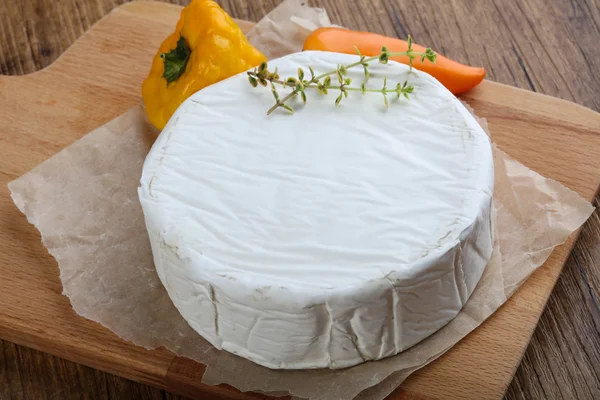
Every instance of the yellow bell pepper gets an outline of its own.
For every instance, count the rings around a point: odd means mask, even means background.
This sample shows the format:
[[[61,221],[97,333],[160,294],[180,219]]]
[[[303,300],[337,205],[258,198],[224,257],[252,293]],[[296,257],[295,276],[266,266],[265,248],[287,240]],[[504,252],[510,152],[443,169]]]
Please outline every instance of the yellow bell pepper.
[[[205,87],[254,67],[266,60],[265,56],[251,45],[240,29],[227,13],[211,0],[193,0],[182,11],[174,33],[165,39],[154,58],[150,72],[142,86],[142,95],[147,115],[151,123],[158,129],[162,129],[178,107],[192,94]]]

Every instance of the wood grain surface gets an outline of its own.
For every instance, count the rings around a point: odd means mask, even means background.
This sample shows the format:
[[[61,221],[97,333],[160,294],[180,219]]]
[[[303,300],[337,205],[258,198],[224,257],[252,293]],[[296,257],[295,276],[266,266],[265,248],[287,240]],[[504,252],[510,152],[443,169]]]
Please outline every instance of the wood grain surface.
[[[326,8],[334,22],[349,27],[403,37],[409,32],[421,43],[429,44],[442,53],[463,62],[486,67],[489,79],[570,100],[600,112],[600,81],[596,75],[600,68],[600,4],[595,0],[528,0],[499,0],[493,1],[453,0],[443,2],[434,0],[409,1],[393,0],[321,0],[312,3]],[[600,398],[600,312],[598,300],[600,292],[600,217],[596,213],[585,226],[550,299],[529,347],[506,396],[511,399],[589,399]],[[0,2],[0,73],[11,75],[26,74],[49,65],[95,22],[123,1],[105,0],[14,0]],[[3,341],[0,349],[0,399],[61,398],[176,398],[158,390]],[[220,2],[234,17],[256,21],[280,2],[265,0],[231,0]]]

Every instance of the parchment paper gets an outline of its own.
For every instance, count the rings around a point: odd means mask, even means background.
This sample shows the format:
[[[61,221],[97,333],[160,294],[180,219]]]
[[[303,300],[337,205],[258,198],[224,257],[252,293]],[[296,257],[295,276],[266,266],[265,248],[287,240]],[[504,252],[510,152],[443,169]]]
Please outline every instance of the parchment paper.
[[[208,365],[202,381],[208,384],[227,383],[243,391],[253,390],[276,394],[288,393],[301,398],[320,399],[382,399],[393,390],[411,373],[437,358],[478,326],[506,301],[535,269],[542,265],[556,245],[561,243],[589,217],[594,208],[577,194],[553,180],[542,177],[494,147],[495,182],[496,243],[492,259],[474,293],[457,317],[434,335],[397,356],[340,370],[277,371],[265,368],[226,352],[218,351],[191,329],[175,309],[156,275],[137,191],[143,161],[155,137],[152,128],[147,125],[142,107],[138,106],[89,134],[21,177],[9,184],[15,204],[41,232],[43,243],[59,264],[63,291],[78,314],[102,324],[124,339],[149,349],[163,346],[180,355],[194,359]],[[325,13],[303,6],[299,0],[288,0],[258,24],[247,36],[270,57],[299,50],[306,34],[312,29],[330,23]]]

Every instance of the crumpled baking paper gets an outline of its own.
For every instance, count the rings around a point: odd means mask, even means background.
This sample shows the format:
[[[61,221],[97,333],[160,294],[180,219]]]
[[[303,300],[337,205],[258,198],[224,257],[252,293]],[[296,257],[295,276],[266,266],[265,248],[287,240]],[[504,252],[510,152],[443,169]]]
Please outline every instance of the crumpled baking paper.
[[[307,7],[305,0],[287,0],[273,10],[259,21],[246,35],[249,41],[262,52],[269,59],[275,59],[291,53],[302,51],[305,38],[313,31],[318,28],[332,25],[325,9]]]
[[[289,393],[296,397],[322,400],[333,399],[383,399],[404,381],[408,375],[440,356],[479,325],[504,303],[533,272],[548,258],[554,247],[565,241],[592,213],[593,207],[576,193],[553,180],[541,177],[494,146],[495,182],[496,243],[492,259],[474,293],[457,317],[435,334],[399,355],[341,370],[271,370],[226,352],[217,350],[190,328],[174,307],[155,272],[137,189],[144,159],[155,137],[153,129],[147,125],[142,107],[138,106],[90,133],[26,174],[9,184],[15,204],[41,232],[43,243],[58,262],[63,291],[78,314],[102,324],[124,339],[149,349],[164,346],[179,355],[191,358],[208,365],[202,381],[208,384],[226,383],[244,391],[252,390],[270,393]],[[288,0],[257,24],[247,37],[270,58],[300,50],[304,38],[313,28],[330,24],[326,12],[303,6],[300,0]]]

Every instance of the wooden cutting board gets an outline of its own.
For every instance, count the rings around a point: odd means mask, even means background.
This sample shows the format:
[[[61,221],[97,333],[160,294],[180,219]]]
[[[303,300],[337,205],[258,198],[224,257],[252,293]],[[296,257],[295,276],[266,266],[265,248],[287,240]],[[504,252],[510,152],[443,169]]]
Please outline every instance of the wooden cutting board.
[[[151,59],[160,42],[174,28],[180,7],[154,2],[135,2],[120,7],[100,21],[51,66],[39,72],[24,76],[0,76],[0,250],[0,337],[4,339],[177,393],[193,397],[230,399],[266,398],[259,394],[243,394],[228,386],[207,386],[199,383],[205,367],[163,349],[148,351],[125,342],[103,327],[76,315],[62,291],[56,262],[41,245],[39,233],[16,208],[10,198],[7,183],[21,175],[89,132],[139,103],[141,83],[149,68]],[[591,201],[600,185],[600,114],[569,102],[487,81],[463,97],[474,107],[478,115],[487,118],[495,141],[504,150],[529,167],[564,184]],[[460,398],[465,399],[500,398],[511,379],[575,239],[573,236],[567,243],[554,251],[549,259],[498,312],[441,358],[411,376],[390,398],[422,399]],[[239,22],[243,29],[250,29],[251,23]]]

